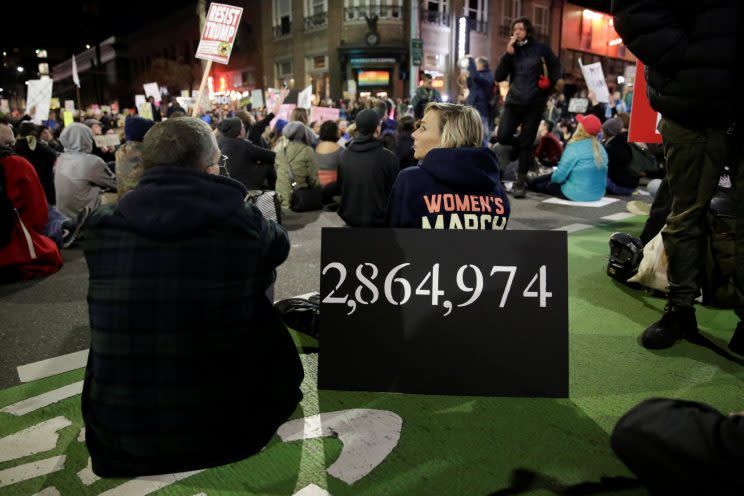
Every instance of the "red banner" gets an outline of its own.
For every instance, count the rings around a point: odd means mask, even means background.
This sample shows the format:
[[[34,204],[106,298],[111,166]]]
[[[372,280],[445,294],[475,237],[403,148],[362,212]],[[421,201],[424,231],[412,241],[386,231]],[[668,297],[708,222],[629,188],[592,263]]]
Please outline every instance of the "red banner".
[[[647,87],[645,77],[645,67],[639,59],[637,63],[635,80],[630,118],[629,133],[628,142],[658,143],[662,143],[662,138],[657,129],[658,122],[661,117],[661,115],[651,108],[647,95]]]

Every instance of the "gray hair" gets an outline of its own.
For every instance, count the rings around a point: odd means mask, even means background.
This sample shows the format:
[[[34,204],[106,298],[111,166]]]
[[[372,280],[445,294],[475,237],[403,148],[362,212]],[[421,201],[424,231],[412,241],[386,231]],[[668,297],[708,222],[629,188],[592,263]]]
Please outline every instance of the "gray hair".
[[[481,63],[487,70],[489,67],[489,60],[484,57],[480,56],[476,58],[476,62],[477,62]]]
[[[171,165],[200,170],[204,170],[209,166],[218,148],[211,128],[202,120],[191,117],[182,117],[156,123],[146,134],[143,141],[142,156],[143,165],[145,169],[159,165]]]

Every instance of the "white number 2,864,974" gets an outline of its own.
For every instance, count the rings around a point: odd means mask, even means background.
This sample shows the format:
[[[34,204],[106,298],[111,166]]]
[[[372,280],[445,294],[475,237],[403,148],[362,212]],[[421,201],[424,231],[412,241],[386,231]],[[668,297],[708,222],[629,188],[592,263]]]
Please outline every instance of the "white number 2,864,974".
[[[445,292],[440,286],[440,264],[434,264],[414,290],[410,282],[399,274],[411,263],[402,263],[392,268],[385,277],[382,290],[385,300],[392,305],[398,306],[406,304],[413,295],[430,297],[432,306],[442,305],[445,310],[444,317],[450,315],[454,306],[451,300],[445,298]],[[333,290],[323,299],[323,303],[336,304],[344,304],[350,308],[347,315],[351,315],[356,311],[358,304],[367,305],[376,303],[380,298],[380,291],[373,281],[380,275],[378,267],[371,263],[363,263],[356,266],[355,275],[359,283],[350,299],[349,294],[342,296],[335,296],[345,282],[348,273],[346,267],[339,262],[331,262],[322,269],[323,276],[334,270],[339,273],[339,279]],[[477,301],[484,292],[484,276],[480,268],[472,264],[460,266],[456,274],[456,283],[459,290],[470,297],[455,306],[459,308],[466,307]],[[547,308],[547,298],[552,297],[552,292],[547,290],[547,268],[542,264],[522,293],[523,298],[538,298],[540,308]],[[489,278],[501,273],[508,274],[499,303],[499,308],[504,308],[507,304],[511,290],[517,271],[517,266],[492,266],[489,274]],[[393,288],[400,288],[397,300]],[[538,287],[534,290],[535,282]]]

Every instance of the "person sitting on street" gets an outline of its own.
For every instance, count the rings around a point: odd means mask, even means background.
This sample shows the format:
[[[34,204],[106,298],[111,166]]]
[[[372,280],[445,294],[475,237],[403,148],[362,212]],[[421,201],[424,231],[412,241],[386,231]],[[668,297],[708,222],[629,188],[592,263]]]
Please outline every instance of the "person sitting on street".
[[[638,187],[641,175],[631,167],[633,156],[631,146],[628,142],[628,133],[620,117],[614,116],[603,123],[602,129],[604,140],[603,144],[608,156],[608,164],[607,193],[625,196],[631,196]]]
[[[381,117],[375,109],[365,109],[358,114],[355,120],[357,134],[342,155],[337,180],[341,193],[341,199],[338,215],[351,227],[382,227],[386,225],[386,212],[391,190],[399,171],[399,162],[395,154],[386,148],[380,139]]]
[[[324,203],[332,203],[332,197],[339,194],[337,182],[338,169],[344,149],[338,143],[340,136],[339,128],[336,122],[328,120],[322,123],[320,127],[318,144],[315,150],[315,156],[318,167],[319,180],[323,190]]]
[[[282,129],[282,138],[276,148],[275,166],[276,170],[276,191],[280,196],[283,207],[289,208],[293,189],[319,186],[318,169],[313,149],[311,147],[311,131],[301,122],[295,121],[287,124]]]
[[[411,167],[401,171],[393,187],[388,212],[387,224],[391,227],[438,229],[481,229],[502,230],[506,228],[510,212],[510,204],[501,182],[500,173],[495,153],[481,146],[484,132],[480,114],[471,106],[445,103],[430,103],[426,108],[420,127],[413,133],[415,158],[422,161],[418,167]]]
[[[208,124],[196,118],[182,117],[157,123],[144,137],[142,155],[144,172],[137,187],[122,197],[119,203],[98,208],[88,220],[84,250],[89,272],[88,301],[92,337],[82,396],[82,411],[93,472],[101,477],[131,477],[197,470],[237,461],[259,452],[294,411],[301,398],[302,365],[290,335],[264,291],[274,282],[276,268],[286,260],[290,247],[286,231],[275,222],[265,220],[256,207],[243,201],[247,191],[240,182],[218,175],[220,151]]]
[[[221,153],[227,157],[227,167],[230,177],[239,181],[249,190],[264,189],[274,190],[276,184],[275,153],[257,146],[245,139],[246,131],[243,123],[237,116],[223,120],[220,124],[219,129],[221,136],[218,141]]]
[[[57,159],[57,153],[39,140],[39,129],[32,122],[24,121],[19,125],[19,135],[14,148],[17,154],[27,159],[34,167],[44,190],[47,201],[49,205],[55,205],[56,201],[56,196],[54,186],[54,165]]]
[[[0,123],[0,212],[3,230],[0,234],[0,282],[10,282],[48,276],[58,271],[63,263],[59,249],[55,242],[43,233],[48,224],[48,203],[42,186],[33,165],[7,146],[13,143],[14,138],[12,129],[6,124]]]
[[[116,159],[116,174],[117,192],[119,198],[128,191],[137,186],[143,172],[141,155],[142,143],[145,135],[154,124],[154,121],[137,116],[131,116],[125,122],[125,143],[117,149],[115,157]]]
[[[574,134],[568,143],[557,167],[552,174],[547,174],[530,180],[528,185],[531,190],[572,201],[583,202],[597,201],[604,196],[607,180],[607,153],[598,141],[597,136],[601,129],[601,123],[595,115],[577,115],[578,126]]]
[[[553,133],[554,123],[551,121],[543,120],[538,128],[537,137],[538,135],[538,144],[535,152],[535,156],[540,164],[545,167],[554,167],[558,165],[563,151],[563,146],[557,136]]]
[[[100,206],[102,201],[102,193],[107,189],[116,190],[117,186],[114,176],[101,158],[92,154],[93,146],[93,133],[88,127],[80,123],[72,123],[64,129],[60,136],[60,140],[66,151],[58,157],[55,167],[55,173],[54,178],[57,204],[57,208],[68,218],[75,219],[82,210],[86,207],[93,210]]]

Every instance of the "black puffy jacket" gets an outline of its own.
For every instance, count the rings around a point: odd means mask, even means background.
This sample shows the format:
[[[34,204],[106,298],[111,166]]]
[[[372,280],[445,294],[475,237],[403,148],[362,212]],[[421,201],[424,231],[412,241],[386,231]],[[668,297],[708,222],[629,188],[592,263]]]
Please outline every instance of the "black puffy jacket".
[[[543,67],[541,59],[545,58],[551,89],[561,76],[561,69],[560,62],[548,46],[530,39],[524,46],[515,46],[515,54],[504,53],[494,73],[494,79],[498,82],[503,81],[509,78],[509,90],[504,104],[524,105],[545,104],[551,90],[546,91],[540,90],[537,85],[539,77],[543,74]]]
[[[738,93],[734,77],[737,69],[736,44],[737,1],[733,0],[701,0],[691,3],[668,0],[612,0],[612,12],[615,18],[614,26],[626,45],[646,66],[647,91],[651,106],[662,115],[689,127],[704,127],[727,128],[736,120]]]

